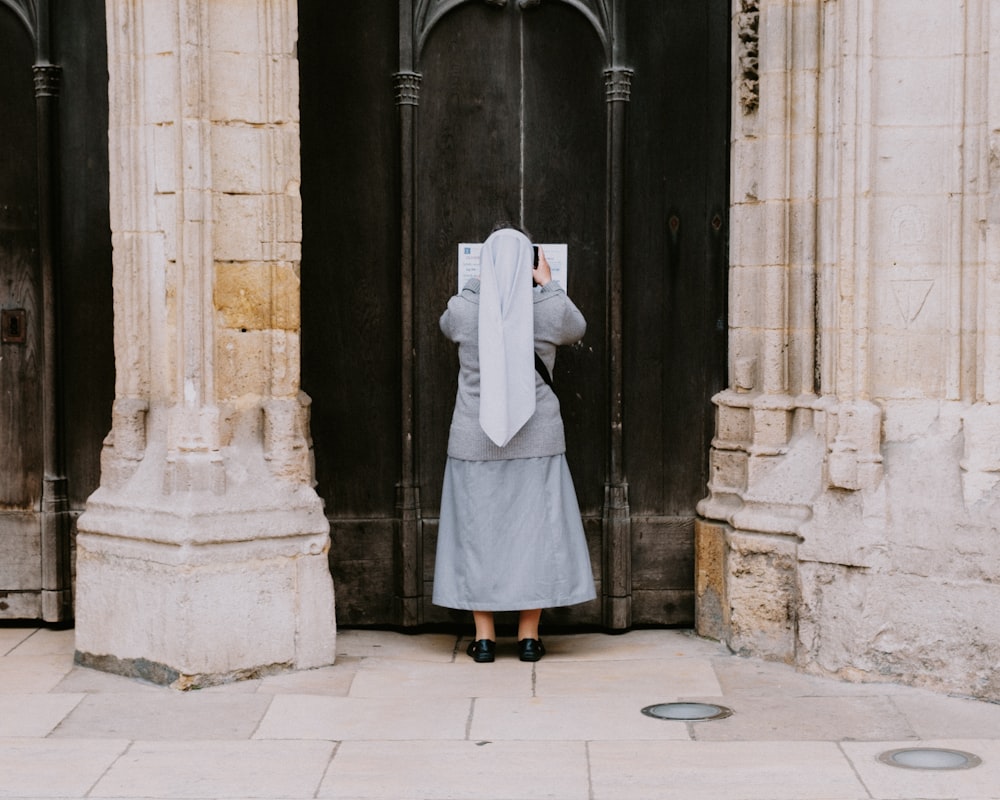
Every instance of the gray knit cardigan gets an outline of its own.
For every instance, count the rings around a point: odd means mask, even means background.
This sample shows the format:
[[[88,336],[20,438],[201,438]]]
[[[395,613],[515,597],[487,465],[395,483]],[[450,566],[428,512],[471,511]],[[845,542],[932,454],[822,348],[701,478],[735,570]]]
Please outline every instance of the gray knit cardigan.
[[[459,460],[488,461],[556,455],[565,452],[565,438],[558,397],[536,372],[536,408],[534,414],[504,447],[499,447],[486,436],[479,423],[479,398],[480,386],[478,324],[480,282],[472,278],[459,294],[451,298],[440,322],[441,331],[451,340],[457,343],[460,368],[456,401],[449,437],[448,456]],[[534,348],[552,375],[557,346],[575,343],[582,339],[586,329],[586,320],[558,283],[552,281],[534,291]]]

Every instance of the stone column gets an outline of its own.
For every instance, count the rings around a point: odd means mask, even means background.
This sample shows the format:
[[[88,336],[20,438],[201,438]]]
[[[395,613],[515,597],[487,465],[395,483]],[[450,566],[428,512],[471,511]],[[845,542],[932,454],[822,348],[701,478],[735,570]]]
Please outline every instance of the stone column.
[[[731,647],[789,661],[794,657],[799,528],[810,516],[810,502],[820,488],[815,437],[801,435],[812,426],[815,395],[816,207],[820,0],[733,0],[733,62],[734,66],[730,268],[730,371],[728,388],[715,397],[717,424],[711,452],[709,495],[697,506],[701,518],[696,525],[697,571],[697,626],[701,633],[726,640]]]
[[[117,381],[112,426],[102,454],[102,481],[78,523],[76,660],[83,664],[184,688],[333,663],[335,651],[334,595],[328,565],[329,527],[313,485],[307,398],[299,390],[299,277],[301,226],[295,0],[209,2],[205,0],[108,0],[111,200]]]

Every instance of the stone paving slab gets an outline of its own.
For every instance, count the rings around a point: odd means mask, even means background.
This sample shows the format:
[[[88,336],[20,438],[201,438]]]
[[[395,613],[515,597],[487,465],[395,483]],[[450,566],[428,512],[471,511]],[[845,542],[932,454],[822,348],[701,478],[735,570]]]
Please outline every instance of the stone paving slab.
[[[83,694],[0,694],[0,737],[44,737],[50,734],[55,728],[84,698]]]
[[[257,682],[256,691],[273,694],[309,694],[333,696],[345,696],[349,693],[357,671],[362,662],[361,658],[346,658],[339,655],[335,666],[293,672],[266,677]],[[227,691],[227,687],[212,687],[220,691]]]
[[[61,654],[67,654],[72,655],[75,651],[75,633],[72,629],[60,630],[42,629],[35,630],[13,649],[8,655],[15,656],[37,656]]]
[[[0,742],[0,798],[23,797],[60,797],[75,798],[84,797],[105,772],[130,745],[125,740],[57,740],[30,738],[2,738]]]
[[[468,698],[454,698],[435,696],[417,696],[404,699],[393,697],[380,698],[324,697],[296,695],[276,696],[253,737],[259,739],[316,739],[336,741],[365,740],[465,740],[473,700]]]
[[[717,721],[694,723],[695,738],[704,741],[790,740],[807,741],[918,739],[909,720],[892,702],[891,698],[875,696],[871,697],[803,697],[773,695],[748,697],[726,696],[723,704],[735,711],[733,716]]]
[[[757,696],[772,696],[776,694],[799,697],[806,696],[866,696],[896,694],[914,690],[910,687],[887,683],[854,683],[802,673],[790,665],[778,662],[772,662],[726,654],[713,659],[713,668],[726,695]]]
[[[223,800],[230,798],[314,798],[336,746],[330,742],[307,741],[297,742],[257,741],[233,742],[197,741],[193,742],[135,742],[110,768],[98,782],[89,796],[95,798],[174,798]]]
[[[707,800],[839,800],[869,797],[847,759],[835,743],[827,742],[603,742],[589,744],[593,800],[663,800],[667,798],[695,798]]]
[[[344,800],[542,800],[589,800],[586,744],[579,742],[415,742],[346,742],[339,746],[317,797]]]
[[[36,629],[32,628],[18,627],[0,627],[0,657],[8,655],[12,651],[25,640],[35,633]]]
[[[696,637],[688,631],[672,630],[638,630],[622,634],[605,634],[599,633],[544,636],[543,640],[546,648],[545,662],[565,660],[584,661],[616,661],[689,658],[710,658],[725,655],[731,658],[726,647],[717,642]],[[516,653],[516,640],[500,638],[498,642],[498,652]],[[463,654],[470,637],[463,637],[457,652]]]
[[[907,693],[894,694],[892,698],[894,705],[905,714],[917,736],[923,739],[943,739],[947,738],[966,739],[994,739],[1000,736],[1000,704],[992,704],[968,699],[937,695],[928,691],[912,690]]]
[[[168,693],[174,691],[166,687],[135,679],[103,672],[85,667],[72,666],[65,675],[51,691],[57,693],[62,692],[95,694],[108,693],[113,694]],[[72,656],[67,656],[67,663],[71,662]],[[0,669],[2,669],[2,660],[0,660]]]
[[[528,697],[532,695],[533,677],[533,665],[515,660],[498,660],[492,663],[476,664],[463,653],[460,661],[449,663],[393,660],[378,658],[367,659],[355,676],[350,692],[351,697],[386,697],[409,698],[422,696],[473,697]]]
[[[0,659],[0,692],[5,694],[44,693],[51,691],[73,670],[72,657],[65,655],[16,656],[9,655]]]
[[[89,695],[82,700],[52,733],[54,738],[107,738],[137,740],[204,740],[249,739],[260,724],[272,700],[270,696],[256,694],[208,695],[197,693],[179,693],[171,691],[153,694],[123,694]]]
[[[338,638],[337,647],[337,665],[344,658],[384,658],[446,662],[453,661],[457,650],[457,638],[452,634],[407,634],[379,631],[353,630]]]
[[[674,740],[690,738],[687,723],[655,719],[642,714],[641,709],[648,704],[645,699],[626,694],[617,696],[578,697],[574,696],[552,696],[529,698],[476,698],[469,735],[472,740],[545,741],[573,740],[578,741],[601,740]]]
[[[626,660],[610,662],[598,661],[548,661],[548,656],[537,664],[536,692],[539,696],[566,695],[594,696],[627,694],[636,697],[646,697],[645,705],[696,696],[722,696],[722,691],[709,659],[687,658],[668,660]]]
[[[1000,742],[993,740],[950,739],[916,742],[846,742],[841,745],[871,795],[879,800],[949,800],[956,797],[965,800],[997,800],[1000,796]],[[902,768],[886,765],[878,761],[878,755],[887,751],[915,746],[948,748],[973,753],[980,757],[983,763],[974,769],[954,770],[922,770]]]

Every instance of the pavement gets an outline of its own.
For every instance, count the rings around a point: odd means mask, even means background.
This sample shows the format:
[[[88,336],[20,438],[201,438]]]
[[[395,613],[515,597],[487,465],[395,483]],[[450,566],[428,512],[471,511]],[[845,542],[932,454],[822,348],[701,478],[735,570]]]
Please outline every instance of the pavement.
[[[536,800],[627,800],[676,798],[714,800],[1000,799],[1000,706],[892,684],[854,684],[800,674],[789,666],[734,656],[721,644],[678,630],[641,630],[615,636],[590,633],[544,637],[549,655],[535,664],[519,662],[513,640],[500,639],[496,663],[475,665],[464,653],[467,640],[453,635],[346,630],[339,632],[336,665],[185,693],[73,665],[73,631],[4,627],[0,629],[0,798],[339,798],[343,800]],[[982,763],[967,769],[910,769],[882,763],[879,754],[913,747],[950,749],[975,754]],[[679,701],[707,702],[732,709],[730,717],[696,722],[657,719],[642,713],[643,707]]]

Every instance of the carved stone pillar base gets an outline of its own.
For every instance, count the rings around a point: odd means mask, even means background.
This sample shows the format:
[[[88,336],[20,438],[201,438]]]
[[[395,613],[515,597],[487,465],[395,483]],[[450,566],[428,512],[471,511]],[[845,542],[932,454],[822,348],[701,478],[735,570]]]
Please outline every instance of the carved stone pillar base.
[[[335,657],[334,591],[328,565],[329,531],[319,498],[310,487],[269,477],[262,457],[241,456],[239,473],[227,475],[227,494],[220,496],[209,491],[166,494],[161,491],[165,460],[148,454],[134,477],[120,492],[102,488],[92,496],[77,526],[77,663],[186,690],[280,671],[331,665]]]

